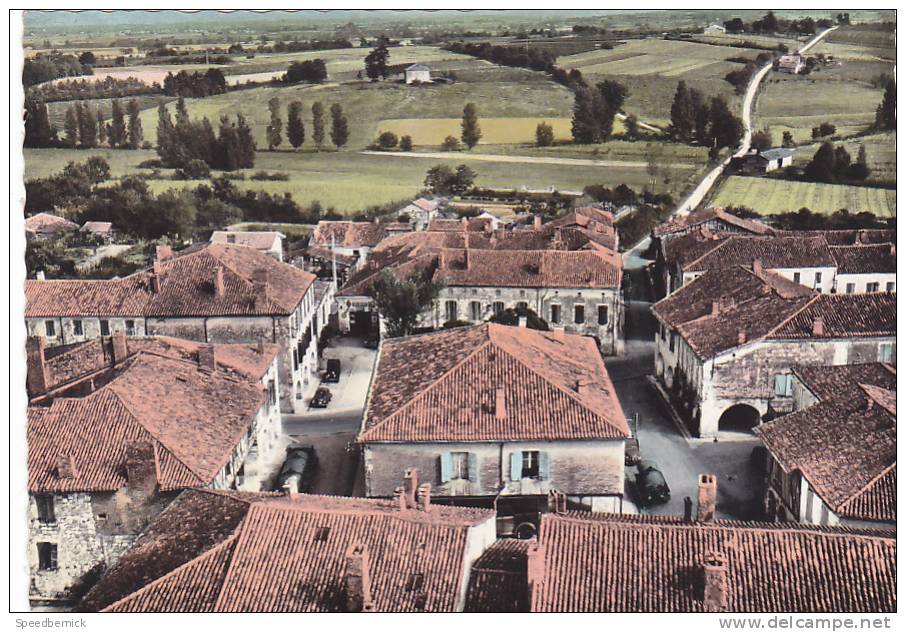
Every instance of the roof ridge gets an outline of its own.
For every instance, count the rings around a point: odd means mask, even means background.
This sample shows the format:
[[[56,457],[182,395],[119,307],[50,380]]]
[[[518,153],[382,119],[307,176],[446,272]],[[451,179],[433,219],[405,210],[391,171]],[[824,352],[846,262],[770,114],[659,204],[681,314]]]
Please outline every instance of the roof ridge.
[[[885,476],[891,471],[896,468],[896,460],[892,464],[884,468],[864,485],[838,504],[836,509],[841,508],[867,492],[869,488]]]
[[[116,606],[148,591],[174,576],[178,573],[201,562],[218,553],[229,545],[238,537],[235,530],[222,541],[216,544],[200,555],[194,557],[138,589],[127,594],[118,600],[110,604],[101,610],[101,612],[109,612]],[[218,601],[226,578],[226,576],[218,589]],[[230,561],[232,558],[232,554],[230,554]]]
[[[817,294],[808,299],[804,304],[794,311],[774,327],[764,334],[763,338],[767,339],[771,337],[780,329],[794,318],[802,313],[822,296],[822,294]]]

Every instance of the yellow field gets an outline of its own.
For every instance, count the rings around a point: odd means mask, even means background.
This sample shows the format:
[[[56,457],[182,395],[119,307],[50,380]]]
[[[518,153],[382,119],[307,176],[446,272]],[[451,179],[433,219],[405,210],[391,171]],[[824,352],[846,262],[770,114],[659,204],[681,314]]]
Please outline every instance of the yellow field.
[[[571,140],[571,118],[512,117],[510,118],[479,118],[479,124],[483,133],[479,144],[497,145],[506,144],[534,143],[536,127],[540,122],[546,122],[552,126],[556,140]],[[414,145],[429,146],[440,145],[447,136],[461,137],[461,118],[420,118],[418,119],[392,119],[379,121],[378,132],[391,131],[399,136],[411,135]],[[623,132],[622,122],[614,120],[614,133]]]

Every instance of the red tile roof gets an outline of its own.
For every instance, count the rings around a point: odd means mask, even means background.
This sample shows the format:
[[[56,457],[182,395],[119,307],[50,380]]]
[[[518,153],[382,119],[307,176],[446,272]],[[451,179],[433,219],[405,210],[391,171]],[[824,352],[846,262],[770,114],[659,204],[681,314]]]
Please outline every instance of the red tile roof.
[[[69,232],[78,230],[79,226],[78,224],[67,219],[50,213],[42,212],[26,218],[25,223],[26,232],[50,234],[61,232]]]
[[[214,504],[214,510],[236,501],[208,491],[190,491],[179,498],[87,596],[84,606],[118,612],[156,611],[177,612],[209,611],[220,612],[291,612],[343,611],[347,608],[344,578],[345,551],[352,543],[364,543],[369,551],[371,590],[376,612],[451,611],[459,606],[468,545],[469,528],[493,519],[493,511],[433,505],[429,514],[419,510],[400,511],[397,502],[333,497],[302,496],[297,500],[271,496],[242,499],[243,507],[226,511],[229,527],[184,545],[184,536],[192,537],[199,525],[181,522],[182,505],[188,503],[195,515],[207,515],[206,505]],[[326,528],[326,540],[318,541],[315,535]],[[414,575],[420,575],[421,587],[413,587]],[[143,574],[135,572],[145,567],[151,571]],[[212,527],[201,526],[206,535]],[[121,573],[123,565],[133,570]]]
[[[896,273],[896,258],[895,247],[889,244],[880,244],[876,245],[834,246],[829,249],[837,263],[837,274],[851,274]]]
[[[748,233],[755,234],[770,234],[774,232],[771,227],[759,221],[739,218],[721,208],[713,207],[695,211],[666,223],[662,224],[655,228],[655,236],[659,237],[685,231],[695,226],[713,221],[720,221]]]
[[[817,339],[867,337],[891,337],[896,335],[896,294],[875,293],[873,294],[818,294],[806,305],[771,331],[770,337],[776,339],[799,339],[804,338]],[[823,323],[823,333],[818,334],[814,332],[814,322],[820,318]]]
[[[287,315],[293,312],[315,279],[314,275],[279,261],[253,248],[221,244],[210,244],[202,247],[193,247],[161,262],[160,292],[154,292],[152,286],[153,271],[138,272],[121,279],[101,280],[26,280],[26,318],[96,316],[137,316],[160,317]],[[222,270],[225,291],[222,296],[215,296],[214,280],[217,269]],[[260,293],[255,281],[255,275],[265,271],[266,277],[267,298]]]
[[[473,565],[470,577],[466,608],[466,612],[528,612],[527,562],[526,554],[529,546],[528,540],[500,539],[488,548]]]
[[[755,430],[773,456],[788,474],[798,470],[832,511],[848,518],[896,522],[896,429],[895,392],[876,387],[862,385],[865,390],[851,389],[799,411],[759,426]]]
[[[776,231],[777,235],[804,236],[823,236],[830,245],[851,245],[880,244],[885,243],[896,244],[896,229],[848,229],[846,230]]]
[[[333,221],[320,221],[310,239],[310,244],[329,248],[332,244],[338,247],[344,247],[351,248],[376,246],[386,235],[386,231],[383,225],[373,222]]]
[[[268,250],[280,245],[280,240],[285,239],[285,235],[279,232],[273,231],[214,231],[211,236],[210,241],[213,243],[233,243],[254,248],[260,250]],[[228,241],[232,238],[235,241]]]
[[[604,439],[622,438],[630,435],[625,417],[597,347],[592,338],[488,324],[386,341],[382,346],[370,393],[359,442],[403,442]],[[497,413],[498,388],[503,390],[505,411]]]
[[[435,274],[435,280],[454,286],[530,287],[535,288],[580,288],[615,289],[620,287],[622,275],[622,258],[612,251],[569,251],[537,250],[531,251],[470,249],[466,250],[442,250],[439,268]]]
[[[241,439],[252,426],[266,396],[262,385],[203,370],[194,362],[140,352],[117,366],[111,380],[84,397],[62,397],[54,399],[49,407],[29,407],[27,433],[30,492],[116,491],[126,485],[125,462],[127,445],[135,441],[150,442],[154,445],[160,464],[159,484],[162,491],[211,484]],[[71,457],[77,474],[72,477],[59,477],[57,466],[61,457]]]
[[[885,389],[896,389],[896,368],[889,364],[872,362],[872,363],[832,366],[822,365],[800,365],[793,367],[793,372],[807,389],[819,400],[827,399],[845,394],[852,396],[861,397],[862,393],[858,393],[861,384],[877,385]]]
[[[605,515],[580,514],[567,516],[544,514],[539,537],[544,550],[544,573],[532,599],[531,610],[547,612],[700,612],[705,609],[700,595],[698,564],[704,556],[715,552],[726,558],[726,612],[896,612],[896,539],[879,534],[838,529],[817,529],[794,525],[768,525],[724,522],[687,524],[677,520],[609,518]]]
[[[778,237],[732,236],[716,243],[714,248],[706,252],[696,259],[686,259],[683,265],[683,272],[692,272],[726,268],[735,265],[751,266],[755,260],[760,260],[764,269],[835,267],[836,263],[824,238],[820,237]]]
[[[493,224],[491,218],[473,217],[475,218],[451,219],[434,219],[429,222],[427,229],[428,231],[447,232],[462,232],[465,227],[468,231],[481,232],[491,232]]]
[[[88,221],[82,226],[80,230],[99,234],[110,234],[113,230],[113,225],[111,222],[93,221]]]

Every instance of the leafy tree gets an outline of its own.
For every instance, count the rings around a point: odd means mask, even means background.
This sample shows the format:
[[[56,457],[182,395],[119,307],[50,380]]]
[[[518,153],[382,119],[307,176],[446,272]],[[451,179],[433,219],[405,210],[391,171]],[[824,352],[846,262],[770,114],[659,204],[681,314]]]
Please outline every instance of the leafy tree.
[[[297,150],[304,142],[305,136],[305,130],[302,118],[302,103],[299,101],[293,101],[288,105],[287,120],[287,135],[289,143]]]
[[[782,147],[788,148],[796,146],[793,138],[792,133],[789,131],[784,131],[782,139]]]
[[[459,151],[461,146],[459,139],[451,135],[446,136],[441,145],[442,151]]]
[[[380,315],[384,320],[388,337],[398,337],[411,334],[417,328],[420,316],[437,298],[443,285],[432,281],[433,270],[429,269],[405,279],[399,279],[389,270],[384,269],[380,274],[371,289],[371,294]]]
[[[97,146],[97,119],[90,105],[88,104],[76,103],[75,108],[79,131],[80,146],[86,148],[93,148]]]
[[[144,139],[142,125],[140,117],[140,108],[137,99],[131,99],[128,105],[128,116],[129,114],[127,146],[131,149],[137,149],[141,146]]]
[[[732,147],[736,145],[742,137],[744,132],[744,126],[741,119],[733,114],[723,97],[713,97],[709,109],[709,132],[711,143],[709,143],[713,148]]]
[[[751,147],[760,151],[768,150],[772,145],[772,137],[769,130],[762,130],[754,133],[751,140]]]
[[[870,174],[870,170],[868,166],[866,150],[864,144],[860,144],[856,162],[851,165],[849,169],[849,178],[856,180],[865,180]]]
[[[674,139],[684,142],[688,142],[693,138],[695,130],[695,111],[690,92],[687,88],[686,83],[681,80],[678,83],[671,109],[671,122],[670,133]]]
[[[480,127],[478,123],[477,110],[473,103],[468,103],[464,106],[461,127],[462,131],[461,138],[463,143],[471,150],[477,144],[482,136]]]
[[[338,149],[347,144],[349,133],[347,120],[340,103],[336,103],[331,106],[331,140]]]
[[[266,129],[266,134],[269,150],[273,151],[278,146],[282,143],[282,128],[283,124],[280,115],[280,102],[278,97],[274,96],[268,101],[268,105],[270,112],[270,121]]]
[[[833,144],[829,142],[824,142],[815,153],[812,159],[805,168],[805,175],[813,181],[833,183],[836,178],[836,168],[835,153]]]
[[[97,128],[97,139],[99,145],[105,145],[107,142],[107,127],[105,121],[104,115],[100,108],[96,112],[97,120],[96,124]]]
[[[462,194],[472,188],[477,174],[465,164],[460,164],[455,171],[450,167],[446,165],[437,165],[429,169],[426,175],[425,186],[437,194]]]
[[[705,145],[709,144],[710,109],[702,93],[695,89],[690,89],[689,93],[695,120],[694,137],[695,141],[701,145]]]
[[[411,135],[405,135],[400,138],[399,145],[400,150],[405,151],[411,151],[413,147],[413,143]]]
[[[594,108],[594,97],[591,89],[587,87],[581,87],[575,90],[572,124],[572,135],[575,142],[581,144],[588,144],[596,142],[598,137]]]
[[[892,78],[887,84],[881,104],[878,107],[876,112],[875,127],[884,130],[896,130],[896,82]]]
[[[598,91],[611,111],[615,114],[621,111],[626,99],[629,95],[629,91],[625,86],[614,80],[606,80],[597,84]]]
[[[127,134],[124,113],[119,100],[115,98],[112,103],[112,118],[108,135],[109,145],[114,148],[125,145]]]
[[[626,139],[631,140],[638,138],[640,130],[638,117],[634,114],[629,114],[624,121],[624,135]]]
[[[366,73],[371,81],[376,81],[379,79],[385,79],[389,76],[388,63],[390,57],[390,53],[387,46],[388,41],[385,37],[381,37],[378,41],[377,45],[364,59]]]
[[[552,126],[546,122],[542,122],[537,125],[535,134],[536,138],[536,145],[539,147],[547,147],[553,145],[554,141],[554,132]]]
[[[315,101],[312,106],[313,126],[313,132],[312,136],[317,149],[320,150],[323,144],[325,137],[325,130],[324,107],[320,101]]]
[[[292,62],[281,79],[283,83],[298,83],[304,81],[316,83],[320,83],[327,79],[327,72],[325,63],[320,59],[316,59],[297,62]]]
[[[399,140],[396,134],[390,131],[386,131],[381,133],[378,137],[377,142],[378,146],[385,149],[390,149],[396,147],[399,141]]]
[[[828,122],[824,122],[817,126],[812,128],[811,135],[813,139],[817,139],[825,137],[834,135],[836,132],[836,126]]]
[[[725,21],[723,25],[728,33],[736,34],[741,33],[745,31],[745,26],[741,18],[736,17],[728,21]]]
[[[57,143],[57,130],[49,121],[48,111],[45,103],[27,98],[25,102],[25,130],[24,147],[51,147]]]
[[[85,66],[94,66],[96,63],[96,58],[92,51],[84,51],[78,58],[79,63]]]

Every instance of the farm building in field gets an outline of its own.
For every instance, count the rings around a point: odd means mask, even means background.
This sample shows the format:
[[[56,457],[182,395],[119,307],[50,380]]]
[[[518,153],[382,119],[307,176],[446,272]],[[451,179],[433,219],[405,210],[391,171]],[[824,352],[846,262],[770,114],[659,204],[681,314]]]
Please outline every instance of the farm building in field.
[[[848,366],[797,366],[792,369],[794,412],[762,425],[755,430],[768,450],[768,487],[765,499],[765,510],[768,517],[781,521],[797,521],[811,524],[896,528],[896,368],[889,364],[868,363]]]
[[[729,169],[733,172],[748,175],[763,175],[772,171],[791,166],[794,150],[790,148],[774,148],[765,150],[752,149],[743,156],[730,160]]]
[[[84,598],[78,608],[84,612],[452,612],[463,611],[472,565],[496,540],[494,513],[487,509],[443,506],[432,502],[430,487],[405,488],[393,501],[327,496],[252,494],[210,490],[187,490],[158,517],[136,543]],[[405,482],[413,484],[418,479],[413,474]]]
[[[716,24],[712,24],[704,28],[704,35],[726,35],[726,29],[724,26]]]
[[[654,305],[652,311],[659,325],[656,335],[655,374],[669,393],[675,408],[696,435],[715,438],[723,430],[749,431],[763,420],[792,410],[791,369],[798,364],[842,365],[875,362],[895,362],[896,334],[896,295],[884,293],[866,294],[823,294],[764,269],[736,267],[712,269]]]
[[[422,64],[415,64],[408,66],[405,70],[405,80],[406,84],[419,83],[430,83],[431,81],[430,69],[426,66]]]
[[[621,512],[624,483],[624,444],[630,430],[600,353],[591,337],[489,323],[383,341],[357,442],[363,445],[367,496],[392,497],[398,484],[398,472],[402,466],[416,466],[436,496],[500,507],[493,499],[507,497],[513,507],[522,501],[530,508],[546,502],[548,493],[555,490],[590,509]]]
[[[112,237],[115,231],[111,222],[93,221],[88,221],[80,228],[80,232],[89,233],[102,238],[108,240]]]
[[[42,338],[28,338],[28,382],[31,398],[27,412],[30,594],[33,603],[64,604],[93,583],[104,568],[113,564],[133,543],[141,530],[183,490],[196,487],[260,489],[259,468],[278,459],[281,427],[277,373],[278,345],[269,344],[243,345],[206,345],[169,338],[128,339],[122,331],[112,337],[60,348],[44,349]]]
[[[25,219],[25,229],[27,233],[40,237],[52,237],[60,234],[72,232],[79,230],[79,225],[65,218],[50,213],[42,212],[31,216]]]
[[[214,231],[210,239],[211,243],[232,244],[254,248],[278,260],[283,262],[283,240],[287,239],[284,234],[274,231],[231,231]]]
[[[792,74],[799,74],[805,66],[803,55],[796,53],[781,56],[777,62],[777,71]]]

